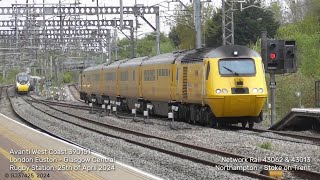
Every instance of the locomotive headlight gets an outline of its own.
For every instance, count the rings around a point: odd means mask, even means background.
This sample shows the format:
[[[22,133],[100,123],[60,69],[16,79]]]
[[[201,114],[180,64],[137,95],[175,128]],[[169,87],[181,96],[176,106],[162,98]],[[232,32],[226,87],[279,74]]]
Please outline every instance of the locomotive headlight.
[[[233,54],[234,56],[238,56],[238,52],[236,51],[234,51]]]
[[[257,87],[256,89],[255,87],[252,91],[253,93],[257,93],[258,91]]]
[[[219,94],[221,93],[221,89],[216,89],[216,93]]]
[[[263,93],[263,88],[259,88],[259,93]]]
[[[223,90],[222,88],[222,92],[225,94],[229,93],[228,92],[228,90],[224,88]]]

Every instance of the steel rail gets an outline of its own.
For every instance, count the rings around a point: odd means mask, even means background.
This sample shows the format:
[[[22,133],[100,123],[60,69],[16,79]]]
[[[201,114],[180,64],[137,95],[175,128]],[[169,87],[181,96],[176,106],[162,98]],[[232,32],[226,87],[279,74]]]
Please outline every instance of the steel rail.
[[[284,132],[271,130],[255,129],[252,130],[260,133],[263,132],[269,132],[280,135],[285,136],[291,137],[293,138],[307,140],[312,141],[319,144],[320,146],[320,135],[319,137],[311,135],[306,135],[296,134],[288,132]]]
[[[79,94],[79,90],[75,87],[74,83],[73,85],[67,85],[67,86],[69,90],[69,91],[73,97],[73,98],[79,102],[83,102],[81,100],[77,98],[74,92],[74,90],[75,88],[78,92]]]
[[[208,153],[213,154],[229,157],[251,159],[248,157],[223,151],[212,149],[182,142],[170,139],[152,135],[124,128],[119,127],[93,120],[85,118],[84,117],[60,110],[44,103],[39,101],[39,103],[43,104],[55,110],[63,113],[72,116],[89,123],[103,127],[109,128],[114,130],[132,134],[138,136],[149,138],[152,138],[165,141],[176,144],[181,145],[181,146]],[[303,170],[293,170],[292,172],[299,175],[303,174],[305,176],[312,178],[316,178],[320,177],[320,173],[319,172]],[[263,161],[253,162],[248,161],[249,163],[253,163],[257,164],[275,166],[284,168],[288,166],[283,164]],[[267,179],[272,177],[266,176],[259,176],[262,175],[258,173],[259,177],[255,175],[257,175],[257,173],[253,173],[248,171],[243,171],[249,174],[246,175],[251,177],[254,176],[258,177],[259,178],[265,178]],[[68,122],[78,126],[80,126],[84,128],[88,128],[88,127],[67,121]],[[206,163],[205,161],[200,159],[198,162],[204,164]],[[49,113],[38,108],[37,109],[45,113]],[[167,154],[171,152],[166,150],[162,149],[160,150],[163,151],[167,151]],[[195,161],[196,163],[196,159],[192,160],[195,157],[191,157],[190,160]],[[127,140],[131,142],[131,140],[124,138],[123,139],[123,140]],[[152,149],[153,148],[157,149],[157,147],[147,147]],[[173,155],[177,152],[175,152],[171,155],[177,156],[179,154]],[[181,155],[181,157],[188,157],[185,155]],[[213,162],[207,162],[206,166],[207,165]],[[90,128],[89,129],[96,131],[98,131],[97,130]],[[224,165],[220,165],[216,164],[214,166],[218,165],[224,167]],[[104,132],[100,132],[103,133],[107,133],[104,135],[108,135],[108,133]],[[66,121],[66,120],[56,117],[57,118]],[[146,144],[145,144],[145,146],[151,146]],[[116,136],[115,138],[120,138]],[[137,142],[132,142],[132,143],[136,143]],[[110,135],[113,136],[115,135]]]
[[[18,117],[25,123],[30,127],[37,130],[41,132],[49,135],[56,138],[69,143],[82,148],[85,149],[89,149],[81,145],[60,136],[50,132],[34,124],[29,122],[26,118],[19,114],[19,113],[15,107],[13,105],[11,98],[15,98],[13,97],[9,97],[8,88],[6,90],[6,95],[9,100],[11,106],[15,115]],[[93,151],[91,152],[97,152],[95,151],[91,150]]]
[[[283,136],[291,137],[293,138],[306,140],[314,142],[312,143],[306,143],[292,140],[288,140],[279,138],[271,138],[272,139],[282,140],[297,143],[301,143],[313,145],[320,145],[320,135],[319,137],[311,135],[301,135],[287,132],[283,132],[271,130],[255,129],[253,129],[249,131],[251,131],[260,133],[269,132]],[[88,106],[84,105],[78,105],[66,103],[56,102],[45,100],[40,100],[43,102],[53,105],[57,105],[65,107],[74,108],[76,109],[91,110],[92,108]],[[102,111],[105,110],[99,107],[94,107],[94,110],[98,111]],[[239,130],[243,130],[243,128],[235,127],[231,127]],[[126,115],[130,116],[128,115],[130,114],[123,113],[121,114]],[[125,118],[126,117],[122,117],[118,116],[121,118]],[[266,138],[270,138],[271,137],[264,137]],[[248,130],[250,129],[245,129]]]
[[[189,160],[198,163],[214,167],[222,167],[222,168],[226,167],[225,165],[197,158],[180,153],[153,146],[144,143],[131,140],[127,138],[120,137],[109,133],[100,131],[96,129],[88,127],[87,126],[71,122],[51,114],[46,111],[43,110],[34,106],[34,105],[30,104],[32,107],[50,116],[63,121],[80,127],[100,134],[111,137],[123,140],[130,143],[135,144],[139,146],[158,151],[167,154],[175,156],[180,158]],[[155,136],[149,135],[130,130],[125,129],[114,126],[101,123],[84,118],[80,116],[74,115],[73,114],[62,111],[55,108],[42,102],[40,102],[40,103],[49,107],[55,110],[69,115],[90,123],[97,125],[102,125],[108,128],[120,131],[126,133],[134,134],[138,136],[142,136],[151,138],[154,137],[155,139],[157,137]],[[274,180],[275,178],[260,174],[248,171],[236,170],[230,170],[231,173],[239,174],[254,178],[265,179],[270,179]],[[161,138],[157,138],[158,139],[163,139]]]

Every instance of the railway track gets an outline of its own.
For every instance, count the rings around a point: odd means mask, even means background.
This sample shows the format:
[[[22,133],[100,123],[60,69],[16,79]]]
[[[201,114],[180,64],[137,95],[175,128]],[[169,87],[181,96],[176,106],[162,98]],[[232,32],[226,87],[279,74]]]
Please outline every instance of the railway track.
[[[320,136],[311,135],[307,135],[297,134],[289,132],[276,131],[272,130],[255,129],[252,130],[255,132],[264,133],[268,132],[276,134],[283,136],[291,137],[294,138],[304,140],[311,141],[315,144],[313,145],[319,145],[320,147]]]
[[[13,85],[6,85],[1,87],[1,91],[0,106],[0,111],[1,113],[14,119],[17,119],[17,117],[13,111],[10,100],[9,96],[9,91],[11,89],[15,89],[10,87],[15,86]],[[14,96],[14,94],[11,94],[10,96]]]
[[[168,150],[147,144],[143,142],[138,142],[130,140],[130,138],[120,137],[114,135],[105,131],[100,131],[94,128],[89,127],[82,124],[89,123],[101,127],[107,128],[127,134],[129,134],[146,138],[151,138],[175,144],[198,151],[221,156],[235,158],[240,158],[249,159],[251,158],[218,150],[208,148],[182,142],[171,139],[165,138],[143,133],[136,131],[119,127],[104,123],[98,121],[85,118],[84,117],[60,110],[44,102],[33,99],[33,102],[27,102],[36,109],[51,116],[61,120],[100,134],[111,137],[118,138],[133,144],[151,149],[168,154],[184,159],[187,159],[194,162],[214,167],[226,167],[225,165],[190,156],[180,153]],[[76,123],[64,120],[55,115],[34,106],[33,103],[40,103],[56,111],[75,117],[81,121],[86,123]],[[294,170],[293,173],[298,176],[308,177],[310,179],[316,179],[320,177],[320,173],[312,171],[304,170]],[[260,174],[256,172],[239,170],[234,171],[230,172],[256,178],[263,179],[274,179],[274,178]],[[277,163],[268,162],[262,161],[256,162],[248,162],[255,164],[286,168],[288,165]]]
[[[3,85],[5,86],[0,86],[0,95],[1,95],[0,99],[7,98],[8,98],[8,92],[7,91],[9,87],[14,86],[12,85]],[[5,96],[2,95],[5,93]]]
[[[293,133],[291,132],[279,131],[264,129],[260,129],[254,128],[252,129],[239,127],[237,126],[227,126],[225,130],[228,131],[232,130],[237,131],[240,133],[247,134],[248,134],[248,132],[254,132],[259,133],[259,134],[255,134],[262,137],[271,139],[280,140],[297,143],[308,144],[313,145],[320,146],[320,135],[315,134],[313,135],[306,135]],[[277,138],[278,137],[272,137],[260,135],[260,134],[261,133],[271,133],[279,135],[283,137],[288,137],[293,138],[298,140],[282,139],[281,137]],[[300,140],[305,140],[310,142],[303,142]],[[246,132],[239,132],[245,130],[247,130],[248,131]],[[220,129],[223,130],[225,129]]]
[[[15,108],[11,99],[12,98],[17,98],[13,96],[9,97],[8,87],[7,86],[6,92],[6,96],[9,100],[11,107],[13,111],[13,112],[17,118],[25,124],[32,128],[37,130],[39,131],[47,134],[63,141],[65,141],[71,144],[75,145],[84,149],[89,149],[81,145],[69,140],[64,138],[65,137],[59,136],[49,131],[45,130],[44,129],[29,122],[24,116],[20,115],[19,111]],[[20,96],[18,97],[23,97],[21,96]],[[93,150],[92,152],[94,152]]]
[[[309,143],[298,141],[285,139],[268,137],[263,136],[263,137],[271,139],[281,140],[290,141],[288,142],[302,143],[307,144],[316,145],[320,146],[320,136],[310,135],[306,135],[296,134],[288,132],[284,132],[271,130],[259,129],[255,129],[249,130],[247,127],[246,130],[259,133],[272,133],[277,134],[282,136],[294,138],[300,140],[306,140],[311,142],[313,143]],[[47,100],[42,100],[40,101],[51,105],[56,105],[64,107],[72,108],[77,109],[88,110],[88,111],[92,110],[92,107],[90,107],[86,105],[78,105],[67,103],[55,102]],[[132,115],[131,115],[127,113],[121,113],[121,117],[120,115],[116,115],[119,116],[121,118],[133,118]],[[99,107],[95,106],[96,107],[93,107],[93,110],[99,112],[105,110]],[[234,130],[244,130],[243,128],[231,126],[228,130],[230,130],[230,128]],[[142,116],[138,116],[139,118],[144,117]],[[165,118],[161,118],[162,120]]]
[[[0,93],[1,97],[0,98],[0,103],[2,99],[3,98],[2,93],[4,87],[2,86],[0,86]]]
[[[80,102],[84,102],[80,100],[79,94],[79,90],[75,84],[69,84],[71,85],[67,85],[70,92],[74,99]],[[74,91],[77,91],[78,94],[76,95]]]
[[[40,101],[50,105],[52,105],[71,108],[85,110],[92,111],[92,110],[99,113],[100,112],[105,111],[105,109],[100,108],[102,107],[95,106],[91,107],[87,105],[76,104],[70,103],[61,102],[48,100],[28,100],[31,102],[35,102]],[[131,114],[123,112],[118,112],[118,114],[116,116],[120,118],[133,119],[133,116]],[[138,118],[144,117],[141,115],[137,115],[137,119]],[[81,103],[83,103],[82,100]],[[114,113],[113,115],[115,115]],[[122,115],[124,116],[121,116]]]

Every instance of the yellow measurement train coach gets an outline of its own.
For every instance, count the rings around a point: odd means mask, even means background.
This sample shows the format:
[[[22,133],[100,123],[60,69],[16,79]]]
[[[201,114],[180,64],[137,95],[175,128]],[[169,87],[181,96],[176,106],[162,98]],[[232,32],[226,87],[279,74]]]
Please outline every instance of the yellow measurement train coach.
[[[112,103],[119,108],[127,110],[136,108],[141,112],[148,108],[150,114],[167,115],[171,110],[172,106],[178,107],[174,117],[179,120],[193,123],[208,124],[214,126],[218,126],[222,124],[229,124],[242,123],[243,127],[248,123],[251,129],[254,124],[262,121],[262,109],[265,103],[267,96],[267,91],[263,64],[260,55],[255,51],[244,46],[234,45],[228,45],[219,47],[215,49],[202,49],[183,51],[158,55],[153,57],[142,57],[117,61],[108,65],[101,65],[84,69],[80,76],[80,97],[87,102],[91,102],[94,98],[98,104],[105,102]]]

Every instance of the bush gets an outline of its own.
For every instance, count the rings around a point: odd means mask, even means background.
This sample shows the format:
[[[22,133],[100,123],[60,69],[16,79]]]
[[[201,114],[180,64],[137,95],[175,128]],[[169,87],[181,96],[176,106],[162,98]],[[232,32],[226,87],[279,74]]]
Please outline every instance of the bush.
[[[259,147],[263,149],[271,150],[271,143],[269,142],[265,142],[259,145]]]
[[[292,108],[297,108],[300,106],[300,102],[299,102],[301,99],[301,104],[303,107],[308,108],[314,107],[315,103],[315,81],[319,79],[316,78],[309,75],[303,74],[301,70],[300,69],[297,73],[288,75],[278,76],[276,77],[277,85],[276,97],[277,111],[278,118],[276,119],[280,119],[283,118],[286,114],[290,112]],[[300,92],[301,93],[300,97],[296,97],[296,92]]]
[[[71,73],[67,72],[63,75],[63,83],[71,83],[72,77]]]

